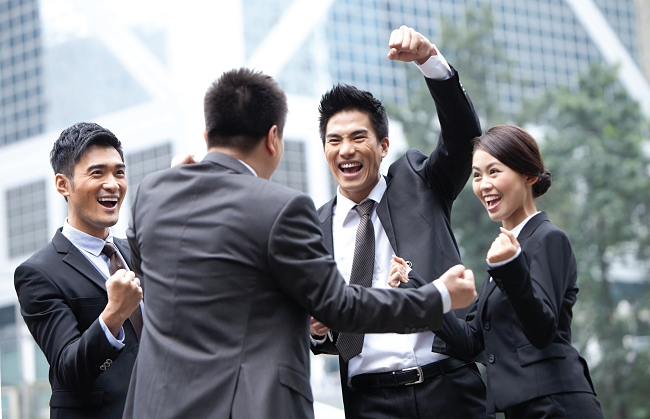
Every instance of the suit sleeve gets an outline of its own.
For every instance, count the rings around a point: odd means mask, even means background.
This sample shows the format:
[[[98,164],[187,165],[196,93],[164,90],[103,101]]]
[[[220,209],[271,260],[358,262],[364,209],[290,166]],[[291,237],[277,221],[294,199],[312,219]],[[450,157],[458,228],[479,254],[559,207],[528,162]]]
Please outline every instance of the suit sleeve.
[[[445,313],[441,328],[435,331],[436,335],[440,337],[447,345],[451,347],[455,355],[463,359],[475,359],[484,349],[483,333],[478,320],[477,312],[479,300],[478,297],[470,307],[468,312],[464,319],[459,317],[453,312]]]
[[[86,331],[81,332],[75,313],[58,288],[47,274],[38,268],[27,264],[22,264],[15,271],[14,280],[23,318],[36,342],[44,353],[59,382],[68,389],[83,389],[88,387],[105,371],[100,368],[107,359],[114,360],[118,357],[120,352],[111,346],[106,337],[97,317]],[[106,301],[99,302],[105,306]]]
[[[478,117],[467,93],[460,83],[458,74],[454,69],[452,77],[446,80],[434,80],[424,77],[436,107],[441,129],[439,140],[435,149],[425,161],[423,166],[415,168],[420,174],[429,183],[430,187],[450,201],[454,201],[468,180],[471,170],[471,163],[474,138],[481,135],[481,130]]]
[[[536,347],[541,349],[551,344],[556,333],[559,320],[559,314],[565,297],[565,293],[571,283],[575,283],[576,273],[575,259],[568,238],[561,230],[552,230],[539,239],[531,255],[531,259],[528,263],[524,252],[508,264],[488,270],[497,285],[509,300],[521,324],[523,332],[528,340]]]
[[[338,332],[332,331],[331,330],[332,338],[331,340],[329,336],[326,336],[324,342],[318,343],[311,342],[311,351],[316,355],[322,354],[337,355],[339,354],[338,349],[336,346],[336,341],[339,335]]]
[[[268,252],[269,268],[282,290],[296,301],[315,317],[335,330],[352,333],[410,333],[426,331],[439,327],[442,320],[442,304],[440,294],[433,284],[428,284],[416,290],[401,290],[368,289],[355,285],[347,285],[339,273],[335,262],[322,244],[322,232],[311,198],[303,194],[292,197],[279,213],[270,232]]]
[[[130,253],[131,263],[131,269],[133,270],[137,277],[143,280],[143,275],[141,267],[141,258],[140,251],[136,237],[135,213],[136,209],[137,201],[137,193],[131,208],[131,217],[128,228],[126,232],[128,242],[131,254]]]

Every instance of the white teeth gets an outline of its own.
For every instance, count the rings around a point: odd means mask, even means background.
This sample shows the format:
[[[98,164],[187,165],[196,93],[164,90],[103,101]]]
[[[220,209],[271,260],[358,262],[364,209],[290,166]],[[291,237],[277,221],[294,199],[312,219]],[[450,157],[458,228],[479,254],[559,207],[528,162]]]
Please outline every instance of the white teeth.
[[[112,202],[116,202],[119,200],[116,198],[106,197],[108,198],[99,198],[99,201]]]
[[[355,167],[357,166],[361,166],[361,164],[357,162],[352,162],[354,163],[344,163],[339,166],[344,169],[349,168]]]
[[[489,203],[495,200],[500,199],[500,197],[495,195],[492,195],[484,197],[486,203]]]

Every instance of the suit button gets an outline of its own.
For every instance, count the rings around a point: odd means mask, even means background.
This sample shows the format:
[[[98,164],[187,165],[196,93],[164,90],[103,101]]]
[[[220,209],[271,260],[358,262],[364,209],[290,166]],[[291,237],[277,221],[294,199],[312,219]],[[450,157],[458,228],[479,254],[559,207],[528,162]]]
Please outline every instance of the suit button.
[[[488,358],[488,362],[492,364],[495,362],[495,356],[492,354],[490,354]]]
[[[491,326],[490,322],[486,322],[484,326],[485,330],[490,330]]]

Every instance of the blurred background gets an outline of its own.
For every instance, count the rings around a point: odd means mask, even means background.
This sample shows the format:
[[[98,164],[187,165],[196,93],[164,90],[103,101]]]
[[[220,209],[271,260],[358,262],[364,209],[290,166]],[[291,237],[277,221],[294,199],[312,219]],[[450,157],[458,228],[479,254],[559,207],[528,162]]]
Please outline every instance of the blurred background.
[[[123,238],[131,199],[144,175],[166,167],[174,154],[193,152],[198,158],[204,156],[202,98],[206,88],[224,71],[241,65],[259,69],[276,78],[289,95],[289,114],[285,132],[285,155],[272,180],[308,193],[318,207],[334,195],[336,186],[325,163],[317,127],[319,96],[338,81],[370,91],[385,103],[391,118],[391,160],[411,146],[430,153],[439,132],[434,107],[418,70],[412,65],[387,60],[389,33],[404,23],[430,38],[458,72],[479,113],[483,129],[502,123],[516,123],[528,129],[539,142],[554,185],[537,205],[570,236],[579,265],[579,299],[574,311],[573,342],[587,360],[606,418],[650,418],[650,297],[648,272],[650,257],[650,124],[650,0],[637,0],[221,0],[217,1],[107,0],[0,0],[0,256],[0,353],[2,418],[48,418],[48,364],[21,319],[13,284],[13,269],[50,239],[66,217],[66,203],[54,190],[48,158],[52,144],[64,128],[78,121],[93,121],[112,130],[124,144],[129,190],[115,233]],[[454,205],[453,224],[465,263],[475,270],[480,287],[486,251],[499,230],[467,187]],[[317,401],[341,408],[337,358],[322,356],[312,358],[312,383]]]

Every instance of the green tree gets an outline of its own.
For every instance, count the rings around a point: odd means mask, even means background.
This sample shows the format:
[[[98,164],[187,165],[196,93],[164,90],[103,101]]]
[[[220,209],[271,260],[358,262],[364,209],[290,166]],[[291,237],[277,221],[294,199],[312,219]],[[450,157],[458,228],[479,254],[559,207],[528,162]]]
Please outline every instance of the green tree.
[[[638,104],[631,100],[617,79],[617,70],[595,65],[579,77],[579,88],[576,93],[564,87],[546,97],[542,104],[541,118],[549,127],[542,145],[545,161],[553,177],[552,187],[538,204],[538,208],[546,210],[551,220],[563,229],[571,239],[578,263],[580,292],[574,320],[574,342],[583,353],[589,348],[595,348],[597,361],[591,365],[592,377],[607,418],[618,419],[650,417],[650,351],[640,336],[647,336],[650,317],[648,281],[636,285],[635,295],[625,300],[623,284],[612,281],[615,272],[613,265],[617,262],[645,271],[644,263],[650,254],[650,162],[643,149],[644,139],[648,138],[648,126],[641,113]]]
[[[472,100],[483,127],[505,122],[507,115],[499,106],[494,88],[496,82],[504,82],[510,79],[508,68],[510,63],[506,57],[505,53],[494,40],[493,17],[489,4],[485,4],[481,7],[467,7],[461,21],[443,20],[440,24],[441,29],[440,38],[433,40],[447,60],[457,69],[462,83]],[[464,265],[479,273],[476,279],[479,284],[483,281],[482,273],[486,270],[485,257],[490,245],[499,232],[499,225],[490,220],[485,210],[472,191],[470,180],[455,202],[452,214],[452,227],[459,244]],[[437,118],[432,117],[435,113],[435,107],[420,72],[414,68],[409,68],[408,78],[409,92],[409,102],[407,106],[399,107],[387,104],[387,108],[391,117],[401,122],[410,147],[416,148],[426,154],[431,152],[437,143],[440,130]]]

